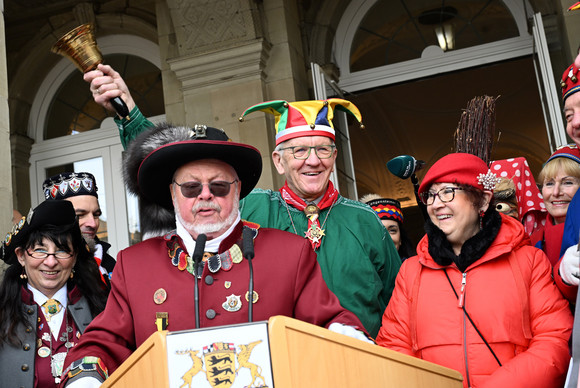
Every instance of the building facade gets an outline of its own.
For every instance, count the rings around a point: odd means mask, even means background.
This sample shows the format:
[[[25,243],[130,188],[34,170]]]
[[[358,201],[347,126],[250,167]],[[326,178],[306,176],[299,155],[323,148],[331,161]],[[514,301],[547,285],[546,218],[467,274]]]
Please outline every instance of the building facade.
[[[81,74],[70,61],[51,52],[52,45],[68,31],[83,23],[94,23],[96,39],[106,61],[123,75],[143,112],[154,121],[165,120],[186,125],[205,124],[224,129],[233,140],[253,144],[263,153],[264,171],[258,187],[279,188],[283,182],[269,160],[274,143],[273,119],[264,114],[254,114],[239,123],[239,114],[248,106],[271,99],[297,100],[339,96],[353,101],[361,109],[365,130],[339,116],[339,154],[334,179],[343,195],[353,198],[371,192],[399,199],[411,214],[417,214],[411,183],[392,176],[385,167],[385,162],[398,155],[411,155],[430,164],[453,149],[453,135],[463,109],[471,98],[481,95],[498,96],[496,108],[498,138],[492,156],[496,159],[525,155],[535,174],[554,148],[566,142],[559,98],[559,80],[563,70],[575,57],[580,43],[580,11],[567,12],[573,0],[479,0],[442,2],[430,0],[392,2],[387,0],[119,0],[74,1],[4,0],[0,74],[1,149],[0,210],[2,230],[9,230],[13,207],[24,214],[43,199],[41,184],[46,177],[65,170],[88,170],[97,176],[100,201],[104,209],[101,236],[112,244],[114,252],[140,240],[136,201],[126,194],[120,172],[123,150],[110,115],[95,104]]]

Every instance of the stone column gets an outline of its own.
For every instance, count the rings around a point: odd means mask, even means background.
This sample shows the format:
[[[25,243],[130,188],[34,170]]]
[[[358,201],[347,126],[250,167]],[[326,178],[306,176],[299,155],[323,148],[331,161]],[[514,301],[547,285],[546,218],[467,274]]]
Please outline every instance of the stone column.
[[[264,2],[245,0],[219,2],[207,0],[173,1],[168,0],[157,4],[157,18],[162,61],[166,110],[168,121],[190,125],[205,124],[224,129],[233,140],[250,144],[258,148],[263,155],[264,169],[258,186],[264,188],[278,188],[281,181],[271,162],[270,156],[274,143],[273,120],[262,113],[256,114],[243,123],[238,123],[238,117],[245,108],[260,102],[273,99],[297,100],[299,96],[307,98],[307,86],[303,60],[297,8],[295,2],[288,0],[271,0]]]
[[[5,167],[0,169],[0,236],[4,237],[6,232],[10,230],[12,223],[13,197],[12,184],[11,160],[10,139],[10,132],[8,106],[8,88],[5,39],[4,8],[3,0],[0,0],[0,8],[2,12],[2,16],[0,19],[0,165]],[[5,267],[3,261],[0,261],[0,274],[3,274]]]

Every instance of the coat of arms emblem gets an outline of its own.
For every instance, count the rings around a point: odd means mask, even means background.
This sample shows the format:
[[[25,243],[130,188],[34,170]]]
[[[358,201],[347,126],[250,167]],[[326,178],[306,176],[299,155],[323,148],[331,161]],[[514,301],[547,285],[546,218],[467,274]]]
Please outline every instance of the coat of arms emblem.
[[[236,351],[236,346],[234,343],[216,342],[204,347],[200,350],[192,350],[176,351],[176,354],[184,355],[189,354],[194,365],[180,378],[184,381],[182,387],[193,388],[192,380],[200,372],[205,371],[207,382],[214,388],[218,387],[229,388],[234,384],[236,377],[239,377],[239,371],[243,368],[248,368],[251,375],[251,381],[243,381],[244,387],[267,387],[264,377],[262,375],[262,367],[249,361],[253,349],[263,341],[259,340],[248,344],[243,345],[238,345],[239,351]]]

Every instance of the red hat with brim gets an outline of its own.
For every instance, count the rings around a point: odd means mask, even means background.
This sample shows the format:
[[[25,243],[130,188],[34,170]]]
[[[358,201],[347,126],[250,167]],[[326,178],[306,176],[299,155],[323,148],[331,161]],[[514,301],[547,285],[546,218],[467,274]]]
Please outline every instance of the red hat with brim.
[[[418,191],[420,195],[428,190],[432,184],[446,182],[472,186],[481,190],[490,190],[492,180],[496,179],[494,174],[490,173],[487,164],[480,158],[472,154],[466,153],[453,153],[445,156],[438,160],[428,171],[422,181]]]

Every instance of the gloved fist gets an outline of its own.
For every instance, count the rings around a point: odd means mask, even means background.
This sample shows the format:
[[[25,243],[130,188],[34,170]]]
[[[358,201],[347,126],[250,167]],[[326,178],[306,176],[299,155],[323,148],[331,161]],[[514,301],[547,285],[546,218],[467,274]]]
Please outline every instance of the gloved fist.
[[[559,269],[560,275],[565,283],[570,284],[568,285],[578,286],[580,281],[580,253],[576,245],[573,245],[566,250],[561,260]]]
[[[333,322],[335,323],[330,324],[328,328],[331,331],[341,334],[364,341],[368,343],[374,343],[370,340],[369,340],[363,332],[351,326],[340,324],[342,323]]]

